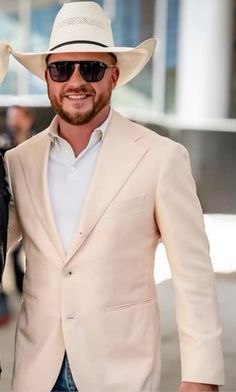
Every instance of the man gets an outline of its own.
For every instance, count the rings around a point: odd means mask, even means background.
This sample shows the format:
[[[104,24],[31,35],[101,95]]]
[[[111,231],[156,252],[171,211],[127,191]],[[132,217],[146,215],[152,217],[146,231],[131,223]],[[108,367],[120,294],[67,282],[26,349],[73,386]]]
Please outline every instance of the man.
[[[34,121],[34,112],[32,108],[24,106],[16,105],[12,105],[7,109],[6,114],[6,125],[12,141],[12,146],[16,146],[25,141],[32,136],[32,128]]]
[[[188,156],[184,147],[128,120],[110,108],[110,98],[114,88],[128,82],[143,68],[152,55],[155,45],[154,39],[147,40],[136,48],[114,48],[110,23],[100,6],[93,2],[74,2],[65,4],[59,12],[54,23],[48,53],[24,54],[10,49],[13,56],[36,75],[46,80],[50,101],[57,114],[49,128],[6,154],[9,182],[12,195],[10,227],[10,244],[22,235],[27,261],[22,306],[17,329],[15,362],[12,392],[78,391],[83,392],[158,392],[160,376],[160,328],[153,268],[156,247],[161,238],[166,247],[172,272],[176,298],[176,312],[180,343],[182,377],[179,392],[218,391],[218,385],[223,383],[223,363],[220,339],[221,329],[219,322],[213,272],[209,258],[201,210],[190,171]],[[2,43],[3,53],[8,51]]]
[[[6,111],[6,132],[1,133],[0,138],[0,150],[4,155],[5,151],[13,147],[14,147],[28,139],[32,134],[32,125],[34,121],[34,115],[33,110],[29,107],[17,105],[13,105],[8,107]]]

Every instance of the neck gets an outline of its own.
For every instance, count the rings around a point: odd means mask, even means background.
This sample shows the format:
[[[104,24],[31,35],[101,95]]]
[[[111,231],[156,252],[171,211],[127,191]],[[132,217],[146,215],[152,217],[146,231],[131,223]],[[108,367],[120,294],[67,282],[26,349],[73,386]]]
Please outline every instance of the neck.
[[[79,125],[74,125],[70,124],[64,120],[59,116],[58,117],[59,131],[59,135],[68,142],[71,146],[74,152],[75,156],[78,156],[81,151],[86,147],[93,131],[103,123],[107,117],[109,113],[109,105],[102,110],[89,122],[85,124]]]

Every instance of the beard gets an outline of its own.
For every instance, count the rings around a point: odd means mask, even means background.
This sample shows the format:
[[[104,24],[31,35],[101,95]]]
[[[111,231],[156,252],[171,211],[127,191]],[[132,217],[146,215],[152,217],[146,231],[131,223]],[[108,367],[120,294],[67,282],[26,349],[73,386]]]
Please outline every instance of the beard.
[[[93,88],[88,85],[84,85],[77,89],[69,89],[61,92],[58,97],[53,94],[49,89],[48,91],[48,95],[52,106],[55,111],[63,120],[72,125],[76,125],[77,126],[82,125],[88,123],[93,120],[96,116],[105,106],[109,105],[111,97],[112,89],[107,88],[103,93],[97,94]],[[78,94],[89,93],[96,97],[96,98],[91,106],[88,110],[81,112],[79,108],[77,112],[73,114],[63,108],[63,100],[64,96],[69,93],[70,94]]]

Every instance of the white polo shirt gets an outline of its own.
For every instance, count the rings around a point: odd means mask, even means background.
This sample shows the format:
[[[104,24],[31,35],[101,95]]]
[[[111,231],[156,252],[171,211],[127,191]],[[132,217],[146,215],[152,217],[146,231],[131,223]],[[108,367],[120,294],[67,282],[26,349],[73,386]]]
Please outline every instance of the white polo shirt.
[[[48,170],[48,183],[50,199],[55,221],[65,252],[67,253],[80,217],[81,211],[88,187],[99,151],[107,128],[111,118],[112,110],[110,110],[109,115],[101,126],[94,130],[85,149],[76,157],[69,143],[58,135],[58,131],[52,131],[48,134],[53,140],[49,155]]]

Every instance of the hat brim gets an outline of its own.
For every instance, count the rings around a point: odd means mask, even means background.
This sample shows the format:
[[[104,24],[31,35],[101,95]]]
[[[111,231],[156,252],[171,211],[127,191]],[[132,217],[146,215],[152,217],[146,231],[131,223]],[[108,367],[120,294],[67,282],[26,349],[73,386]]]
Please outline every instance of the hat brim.
[[[65,46],[56,49],[52,51],[37,53],[24,53],[16,51],[12,48],[9,49],[14,58],[32,73],[41,79],[45,81],[46,58],[49,54],[62,53],[86,52],[90,53],[94,52],[99,53],[114,53],[117,58],[117,63],[120,73],[116,88],[125,84],[135,77],[145,66],[150,59],[155,49],[156,41],[154,38],[150,38],[135,48],[125,47],[101,47],[90,44],[73,44]]]

